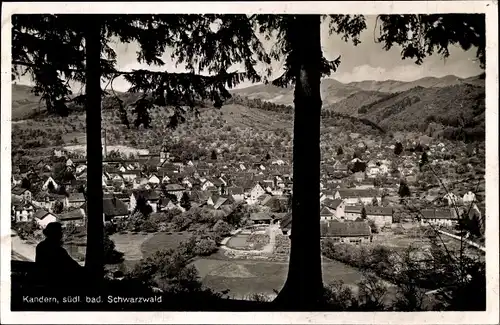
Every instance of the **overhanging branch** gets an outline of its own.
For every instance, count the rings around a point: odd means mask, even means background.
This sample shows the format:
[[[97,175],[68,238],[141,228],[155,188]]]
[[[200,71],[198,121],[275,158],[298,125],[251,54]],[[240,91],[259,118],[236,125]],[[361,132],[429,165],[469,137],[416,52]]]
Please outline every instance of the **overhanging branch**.
[[[209,81],[216,81],[214,80],[224,81],[231,77],[245,77],[246,73],[242,72],[238,72],[226,73],[210,76],[206,76],[200,75],[193,73],[188,72],[180,73],[172,73],[164,71],[153,71],[142,69],[139,70],[127,71],[109,70],[103,69],[101,74],[107,74],[112,75],[112,79],[122,75],[138,75],[142,74],[155,75],[162,75],[169,74],[167,75],[188,76],[195,76],[202,79]],[[11,65],[35,68],[40,66],[30,62],[28,62],[13,60]],[[63,71],[81,73],[85,73],[84,69],[67,68]]]

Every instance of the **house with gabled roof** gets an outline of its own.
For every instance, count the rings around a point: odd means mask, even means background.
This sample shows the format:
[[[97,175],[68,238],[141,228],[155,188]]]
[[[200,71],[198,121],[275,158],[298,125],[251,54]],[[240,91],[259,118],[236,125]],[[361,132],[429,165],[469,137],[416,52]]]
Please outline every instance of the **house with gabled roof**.
[[[344,200],[346,205],[356,205],[360,203],[366,205],[370,205],[375,197],[380,204],[381,198],[379,191],[375,189],[348,189],[344,188],[336,190],[334,198],[336,199],[340,199]]]
[[[65,206],[68,208],[76,208],[82,206],[86,201],[85,197],[83,193],[75,192],[77,193],[70,193],[66,200]]]
[[[211,181],[207,179],[206,180],[202,182],[201,186],[201,190],[203,191],[207,191],[210,188],[215,187],[215,184]]]
[[[373,179],[366,179],[362,181],[356,184],[355,183],[355,188],[358,189],[373,189],[375,188]]]
[[[459,197],[455,194],[453,192],[449,192],[445,194],[443,198],[444,199],[446,200],[449,206],[453,206],[457,205],[459,201]]]
[[[345,220],[352,221],[358,220],[361,217],[363,206],[359,204],[355,204],[357,205],[346,205],[344,209],[344,216]]]
[[[330,199],[325,199],[327,200],[323,201],[322,206],[328,210],[324,211],[326,217],[326,215],[327,211],[332,214],[333,219],[332,217],[331,219],[344,220],[345,216],[345,204],[343,200],[337,199],[334,200]]]
[[[54,156],[58,157],[62,157],[66,155],[67,155],[67,151],[65,149],[61,148],[55,148],[53,152]]]
[[[12,185],[13,187],[21,185],[22,183],[23,178],[21,176],[12,174]]]
[[[13,196],[14,196],[23,200],[27,202],[30,202],[32,199],[32,194],[30,190],[17,186],[13,188],[12,188],[11,192]]]
[[[229,187],[227,190],[229,196],[233,197],[233,199],[237,202],[243,201],[244,199],[244,193],[243,188],[239,187]]]
[[[425,209],[421,211],[421,224],[424,225],[445,226],[451,227],[458,223],[458,217],[455,210],[451,208],[443,209],[437,208],[432,209]]]
[[[273,197],[272,195],[265,193],[263,194],[257,198],[257,203],[262,206],[266,206],[268,203]]]
[[[324,202],[325,200],[329,199],[333,200],[334,198],[335,192],[332,190],[322,190],[320,194],[320,202]]]
[[[144,198],[147,204],[149,204],[152,208],[153,212],[157,212],[158,202],[159,204],[160,197],[159,193],[153,190],[133,190],[130,196],[129,211],[134,211],[137,205],[137,201],[141,198]]]
[[[266,193],[266,192],[264,188],[261,184],[257,182],[250,190],[248,194],[248,196],[246,200],[249,205],[253,205],[253,204],[257,203],[257,199],[262,195]]]
[[[63,213],[58,215],[58,220],[62,225],[64,227],[68,226],[69,224],[73,224],[77,226],[81,226],[85,225],[85,212],[79,207],[76,209],[74,209]]]
[[[191,191],[189,196],[191,202],[195,202],[200,205],[208,204],[207,203],[208,201],[211,197],[211,193],[203,191],[195,190],[193,191]]]
[[[347,221],[343,222],[333,221],[329,221],[320,223],[321,237],[324,238],[328,238],[336,242],[356,244],[369,243],[371,239],[371,229],[368,223],[364,222]]]
[[[270,212],[256,212],[250,214],[250,220],[255,224],[270,224],[272,221],[273,220],[272,215]]]
[[[186,190],[184,186],[179,184],[167,184],[166,186],[165,184],[164,190],[169,194],[174,195],[176,196],[178,201],[180,201],[185,190]]]
[[[320,220],[331,220],[335,219],[335,213],[328,208],[329,207],[324,206],[320,211]]]
[[[464,193],[463,200],[462,198],[464,204],[467,205],[473,202],[477,202],[476,197],[476,196],[473,192],[469,191],[465,194]]]
[[[12,209],[12,221],[15,222],[26,222],[32,219],[33,215],[34,215],[35,207],[30,203],[15,197],[13,197],[11,201]]]
[[[59,221],[56,215],[48,211],[43,209],[39,209],[33,214],[33,218],[36,223],[43,229],[50,223]]]
[[[215,202],[214,201],[213,208],[217,210],[222,208],[224,206],[229,206],[235,203],[234,200],[230,197],[223,197],[221,196],[220,198],[219,196]]]
[[[150,188],[149,184],[148,179],[143,177],[138,177],[140,178],[135,178],[132,183],[132,185],[133,189],[137,189],[149,187]]]
[[[366,206],[365,209],[368,220],[372,220],[376,226],[380,228],[385,227],[389,227],[392,225],[393,217],[393,212],[394,212],[392,207],[370,206]]]
[[[59,186],[57,182],[50,176],[49,176],[44,179],[44,182],[41,189],[45,191],[49,189],[49,184],[53,183],[52,184],[56,190],[60,187]]]
[[[137,178],[141,178],[142,176],[142,171],[140,170],[128,170],[122,173],[121,172],[122,177],[127,181],[133,181]]]
[[[155,174],[151,174],[148,180],[148,182],[151,184],[158,184],[156,185],[160,184],[160,178]]]

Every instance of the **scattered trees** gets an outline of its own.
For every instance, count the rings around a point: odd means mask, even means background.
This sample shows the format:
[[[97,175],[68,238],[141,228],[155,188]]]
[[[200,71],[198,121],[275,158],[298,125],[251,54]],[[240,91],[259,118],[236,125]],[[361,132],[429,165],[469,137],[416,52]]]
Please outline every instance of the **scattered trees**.
[[[402,199],[406,197],[410,197],[411,195],[409,187],[405,180],[401,180],[400,183],[399,187],[398,194],[400,197]]]
[[[35,233],[39,228],[38,224],[33,220],[32,221],[24,222],[19,222],[14,224],[14,229],[19,237],[20,238],[24,240],[28,239],[34,235]]]
[[[190,209],[191,207],[191,202],[189,196],[187,192],[184,192],[180,200],[180,206],[186,210],[186,211]]]
[[[107,264],[117,264],[123,262],[124,257],[123,259],[124,253],[120,252],[115,249],[115,243],[109,238],[108,234],[105,234],[103,238],[105,240],[103,241],[104,245],[103,247],[104,253],[104,262]]]
[[[396,142],[394,150],[394,153],[399,156],[403,151],[403,146],[400,141]]]
[[[425,166],[428,162],[428,156],[426,151],[424,151],[421,156],[420,162],[419,163],[419,167],[421,171],[424,165]]]
[[[21,184],[21,188],[28,189],[28,191],[31,187],[31,183],[28,178],[23,178]]]

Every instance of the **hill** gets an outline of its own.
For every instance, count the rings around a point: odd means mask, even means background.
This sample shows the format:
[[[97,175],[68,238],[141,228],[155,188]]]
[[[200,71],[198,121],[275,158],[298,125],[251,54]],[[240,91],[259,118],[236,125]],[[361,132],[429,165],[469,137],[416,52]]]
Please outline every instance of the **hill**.
[[[321,91],[323,102],[323,106],[327,107],[342,101],[350,96],[362,91],[388,93],[394,93],[406,91],[416,87],[433,88],[439,88],[457,85],[464,85],[469,84],[477,86],[484,86],[486,81],[479,76],[464,79],[451,75],[439,78],[433,77],[428,77],[409,82],[392,80],[380,81],[367,80],[359,82],[343,83],[333,79],[327,78],[322,80],[321,87]],[[231,93],[246,97],[253,99],[260,99],[278,104],[293,105],[293,87],[281,88],[271,85],[260,84],[245,88],[232,90]]]
[[[346,85],[359,88],[366,91],[375,91],[389,93],[402,92],[417,87],[431,88],[438,87],[444,87],[472,83],[476,82],[475,77],[464,79],[451,75],[448,75],[440,78],[432,77],[427,77],[408,82],[392,80],[382,81],[371,81],[353,82]]]
[[[440,78],[428,77],[410,82],[389,80],[385,81],[365,81],[346,84],[330,79],[323,80],[322,85],[323,106],[325,110],[344,115],[352,116],[374,122],[383,128],[390,131],[403,130],[417,130],[431,134],[438,132],[447,132],[447,138],[454,138],[461,137],[459,129],[464,128],[473,133],[475,138],[480,137],[484,138],[485,90],[485,82],[484,75],[463,79],[450,75]],[[266,101],[274,94],[280,93],[281,103],[285,102],[284,98],[293,98],[293,89],[289,88],[283,89],[267,85],[258,85],[258,92],[252,93],[253,87],[241,89],[236,92],[239,96],[245,96]],[[429,123],[434,123],[430,131],[428,127]],[[292,105],[293,100],[287,104]]]
[[[36,96],[32,91],[32,87],[26,85],[12,84],[12,120],[17,120],[27,118],[38,112],[45,110],[45,103],[42,101],[40,96]]]
[[[387,93],[377,91],[361,90],[336,103],[331,104],[326,107],[327,110],[331,110],[338,113],[346,114],[354,116],[358,116],[358,109],[363,106],[368,105],[383,99],[387,97]]]
[[[369,123],[374,123],[388,131],[404,130],[425,132],[430,135],[441,132],[448,128],[446,138],[456,138],[460,136],[460,126],[484,139],[484,95],[485,97],[484,76],[479,76],[463,79],[452,76],[440,78],[429,77],[410,82],[394,81],[364,81],[345,84],[333,79],[324,79],[321,86],[324,110],[337,114],[335,118],[352,116]],[[226,117],[229,125],[261,129],[272,130],[273,120],[283,127],[281,113],[288,113],[293,102],[293,87],[281,88],[275,86],[262,84],[231,91],[237,100],[230,100],[225,103],[222,114]],[[12,120],[27,118],[44,109],[39,97],[32,94],[30,86],[12,85]],[[118,94],[126,104],[132,103],[140,95],[128,93]],[[108,96],[103,101],[104,108],[114,107],[112,98]],[[259,112],[254,109],[260,109],[266,112]]]
[[[427,88],[421,87],[416,87],[403,92],[388,95],[379,100],[363,106],[358,111],[358,116],[369,119],[383,127],[393,130],[417,130],[431,132],[428,129],[430,123],[439,124],[445,127],[458,129],[463,128],[484,134],[485,104],[485,88],[466,84],[457,84],[452,86]]]
[[[260,84],[245,88],[232,90],[231,93],[251,99],[258,99],[276,104],[287,105],[293,105],[293,87],[283,88],[268,84]],[[323,100],[323,107],[340,101],[345,98],[361,90],[360,88],[353,86],[346,85],[333,79],[323,79],[321,86],[321,92]]]

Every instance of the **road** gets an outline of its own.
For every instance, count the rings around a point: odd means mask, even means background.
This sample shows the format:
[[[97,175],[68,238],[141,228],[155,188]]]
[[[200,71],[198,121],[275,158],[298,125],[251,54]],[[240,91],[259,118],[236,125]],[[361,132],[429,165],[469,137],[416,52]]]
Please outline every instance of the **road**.
[[[28,261],[35,261],[35,256],[36,246],[31,244],[26,243],[26,242],[19,237],[20,236],[14,235],[16,236],[11,236],[11,247],[13,259],[14,259],[14,257],[20,258],[24,258],[21,260]]]

